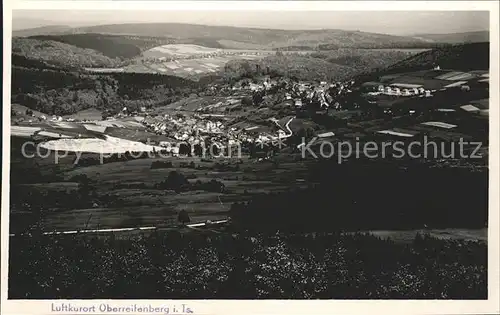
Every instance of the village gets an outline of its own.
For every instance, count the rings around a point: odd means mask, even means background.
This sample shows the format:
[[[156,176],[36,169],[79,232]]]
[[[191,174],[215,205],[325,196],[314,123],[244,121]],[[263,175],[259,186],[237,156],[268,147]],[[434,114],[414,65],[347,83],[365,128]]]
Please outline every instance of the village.
[[[488,102],[487,98],[489,86],[486,72],[463,72],[441,69],[436,65],[433,69],[382,77],[378,80],[358,83],[353,80],[342,82],[329,82],[323,81],[309,82],[266,76],[250,79],[243,79],[231,84],[214,84],[207,87],[208,91],[217,96],[199,106],[188,109],[182,106],[167,106],[164,112],[143,107],[138,110],[131,111],[124,107],[121,111],[102,120],[79,120],[69,117],[39,115],[24,121],[21,125],[31,125],[46,122],[50,125],[64,128],[73,125],[83,124],[87,130],[108,134],[109,128],[126,128],[131,133],[142,131],[153,136],[139,141],[160,148],[174,155],[196,155],[200,146],[206,149],[216,144],[217,151],[228,153],[232,150],[252,151],[263,149],[269,154],[259,155],[259,160],[270,158],[270,154],[287,147],[287,139],[297,134],[302,127],[298,122],[313,121],[316,127],[313,133],[320,140],[317,145],[326,140],[335,142],[352,140],[371,141],[415,140],[425,136],[441,141],[448,141],[461,138],[485,141],[487,134]],[[69,137],[60,132],[41,129],[38,133],[53,139]],[[299,150],[305,143],[294,143],[291,150]],[[35,115],[27,110],[26,114]]]

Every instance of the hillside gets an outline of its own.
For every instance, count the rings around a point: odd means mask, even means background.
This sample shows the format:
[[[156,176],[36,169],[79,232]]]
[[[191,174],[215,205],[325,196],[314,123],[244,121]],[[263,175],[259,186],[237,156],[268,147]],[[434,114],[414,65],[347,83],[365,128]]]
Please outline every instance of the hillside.
[[[434,42],[454,44],[463,43],[470,43],[489,42],[489,31],[477,31],[473,32],[454,33],[446,34],[419,34],[414,36],[417,38],[426,40],[430,42]]]
[[[227,64],[224,69],[224,73],[230,76],[241,77],[250,75],[254,73],[254,69],[256,69],[259,64],[261,69],[267,69],[268,66],[270,71],[278,75],[289,77],[295,77],[299,79],[321,80],[332,79],[339,79],[345,76],[350,70],[348,66],[333,64],[321,59],[298,56],[271,56],[258,61],[232,61]]]
[[[15,66],[20,59],[26,59],[51,65],[75,68],[84,67],[114,67],[118,65],[120,60],[116,58],[111,58],[102,54],[101,52],[87,48],[82,48],[56,41],[48,40],[43,40],[28,38],[13,38],[12,42],[13,64]]]
[[[404,60],[415,53],[410,51],[385,51],[354,49],[341,49],[330,51],[322,51],[305,55],[281,55],[271,56],[258,60],[247,61],[239,60],[232,61],[226,64],[223,72],[223,76],[236,77],[251,76],[255,74],[255,69],[267,69],[276,75],[290,77],[294,77],[300,80],[310,80],[314,81],[321,80],[337,81],[346,80],[354,76],[369,70],[377,68],[385,68],[397,62]]]
[[[49,114],[66,115],[90,108],[96,108],[102,110],[116,111],[126,107],[134,110],[144,106],[148,107],[161,105],[175,101],[194,92],[198,92],[198,85],[194,82],[171,76],[163,75],[126,73],[120,74],[103,74],[99,75],[89,74],[64,69],[37,67],[28,63],[25,67],[17,66],[12,67],[11,99],[13,103],[18,103],[26,106],[31,109]]]
[[[145,37],[135,36],[123,36],[87,33],[83,33],[81,34],[45,35],[33,36],[29,38],[31,39],[55,41],[75,46],[84,49],[92,49],[101,53],[105,56],[112,58],[129,59],[137,56],[143,51],[158,46],[173,43],[173,40],[166,38]]]
[[[473,43],[453,45],[453,46],[437,48],[432,50],[426,51],[394,64],[387,70],[408,70],[428,68],[438,65],[443,69],[452,69],[465,71],[472,70],[489,70],[489,42],[484,42],[482,43]]]
[[[73,28],[69,26],[63,25],[50,25],[46,26],[42,26],[17,30],[13,30],[12,35],[14,37],[24,37],[42,35],[51,35],[69,33],[73,32]],[[12,23],[15,24],[15,19]]]
[[[84,66],[113,66],[120,62],[119,58],[112,59],[94,50],[81,48],[58,42],[16,38],[14,42],[12,77],[12,101],[45,113],[63,115],[90,108],[115,110],[125,107],[136,109],[143,106],[154,107],[169,104],[193,93],[202,93],[205,80],[195,82],[170,75],[159,75],[152,73],[129,73],[97,74],[83,73],[75,69]],[[389,50],[344,49],[332,51],[322,51],[306,54],[285,54],[278,52],[274,55],[254,60],[236,60],[230,61],[212,76],[234,80],[268,74],[312,81],[324,80],[335,81],[357,78],[358,83],[380,74],[402,72],[431,68],[436,64],[443,68],[467,71],[489,69],[489,43],[476,43],[444,47],[422,52],[412,56],[412,52]]]
[[[358,82],[362,82],[374,80],[383,75],[432,69],[434,66],[438,66],[442,69],[452,69],[458,71],[483,70],[489,70],[489,42],[483,43],[475,43],[459,44],[437,48],[419,53],[386,67],[378,67],[372,70],[364,71],[353,78]]]
[[[167,37],[172,38],[180,42],[189,40],[201,45],[209,45],[215,48],[249,49],[249,47],[261,49],[271,49],[293,47],[297,47],[313,49],[321,45],[331,45],[325,49],[333,47],[376,48],[409,47],[429,47],[429,42],[416,38],[355,31],[333,30],[291,30],[244,28],[221,26],[213,26],[175,23],[141,23],[139,24],[116,24],[74,28],[70,30],[55,30],[55,34],[68,33],[92,33],[157,37]],[[12,34],[15,36],[31,36],[44,34],[38,29],[17,31]],[[54,29],[48,29],[47,34],[54,34]]]

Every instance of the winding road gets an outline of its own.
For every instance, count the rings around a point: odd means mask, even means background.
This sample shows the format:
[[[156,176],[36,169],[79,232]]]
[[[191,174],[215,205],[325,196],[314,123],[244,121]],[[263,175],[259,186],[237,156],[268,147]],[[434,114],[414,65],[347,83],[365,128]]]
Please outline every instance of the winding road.
[[[288,132],[289,133],[284,136],[278,137],[273,138],[275,139],[279,139],[277,138],[283,139],[287,138],[293,135],[293,133],[289,126],[289,125],[295,118],[296,117],[291,117],[285,125],[285,129],[286,128]],[[283,128],[278,122],[278,120],[273,118],[272,120],[278,127],[278,128],[282,130]]]

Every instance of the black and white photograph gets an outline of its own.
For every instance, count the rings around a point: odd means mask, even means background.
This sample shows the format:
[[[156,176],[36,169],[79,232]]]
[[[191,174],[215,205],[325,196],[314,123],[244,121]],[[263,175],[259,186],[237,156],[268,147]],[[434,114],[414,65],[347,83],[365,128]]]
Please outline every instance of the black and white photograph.
[[[492,213],[490,174],[490,76],[493,72],[490,55],[492,36],[490,10],[416,10],[338,11],[326,9],[282,11],[272,10],[162,10],[149,5],[141,10],[64,8],[12,9],[9,103],[4,103],[4,139],[10,143],[2,158],[8,158],[6,208],[1,208],[8,218],[7,299],[18,300],[488,300],[493,291],[488,277],[492,269],[488,254]],[[146,306],[132,305],[133,310],[96,305],[85,310],[60,301],[52,304],[46,313],[152,313]],[[197,313],[187,305],[183,304],[155,312],[167,314]]]

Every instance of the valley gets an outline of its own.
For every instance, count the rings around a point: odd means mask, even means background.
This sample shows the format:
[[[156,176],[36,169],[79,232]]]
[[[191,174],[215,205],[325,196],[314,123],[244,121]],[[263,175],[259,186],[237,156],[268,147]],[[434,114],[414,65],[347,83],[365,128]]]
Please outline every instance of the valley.
[[[401,36],[331,29],[315,30],[279,30],[168,23],[125,23],[82,27],[46,27],[16,31],[13,38],[10,119],[10,201],[9,216],[10,251],[9,297],[18,298],[256,298],[464,298],[479,299],[487,296],[486,257],[488,245],[489,159],[489,42],[456,42],[460,38],[483,38],[483,34]],[[413,287],[400,279],[416,279]]]

